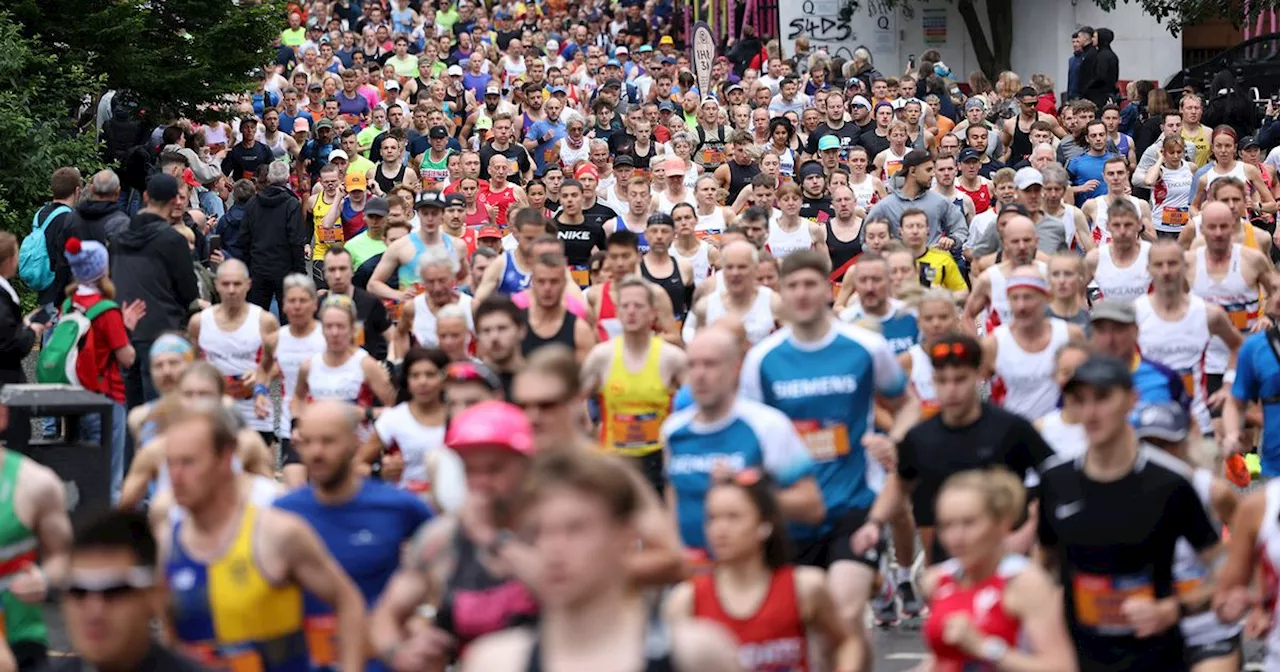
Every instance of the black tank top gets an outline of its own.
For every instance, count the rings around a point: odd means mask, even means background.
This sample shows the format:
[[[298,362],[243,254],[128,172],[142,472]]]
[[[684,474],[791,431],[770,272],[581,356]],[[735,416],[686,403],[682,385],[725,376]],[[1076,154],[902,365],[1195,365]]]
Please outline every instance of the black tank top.
[[[383,164],[379,163],[375,172],[374,179],[384,194],[391,194],[392,190],[398,185],[402,183],[407,167],[402,164],[399,171],[394,177],[389,178],[384,176],[383,169]]]
[[[528,310],[525,310],[526,334],[522,342],[522,353],[526,358],[539,348],[546,345],[556,343],[568,347],[571,351],[575,349],[576,344],[575,337],[575,329],[577,318],[572,312],[565,310],[561,326],[550,338],[544,338],[538,335],[529,323]]]
[[[415,79],[416,85],[415,90],[412,96],[410,96],[410,103],[416,106],[422,97],[427,94],[430,82],[425,82],[420,77]]]
[[[676,668],[672,660],[672,649],[670,632],[667,625],[656,614],[644,636],[645,665],[641,668],[643,672],[675,672]],[[526,672],[543,672],[541,637],[539,632],[535,632],[533,645],[530,651]]]
[[[482,636],[511,627],[526,625],[536,622],[538,611],[536,600],[516,577],[500,578],[495,576],[481,563],[476,546],[467,536],[459,524],[453,540],[455,563],[453,573],[446,582],[445,593],[436,617],[436,625],[456,637],[461,647]]]
[[[672,257],[673,267],[673,272],[665,278],[659,278],[652,275],[645,264],[642,258],[641,263],[641,273],[644,278],[658,285],[667,293],[670,298],[675,318],[678,322],[684,320],[686,309],[686,288],[681,277],[677,260]]]
[[[1015,124],[1013,136],[1010,146],[1010,165],[1014,164],[1030,156],[1033,150],[1032,144],[1029,136],[1029,132],[1022,132],[1020,125],[1020,117],[1014,117]]]
[[[726,204],[733,205],[741,191],[761,172],[758,164],[754,163],[743,166],[734,159],[727,162],[730,174]]]
[[[831,261],[833,273],[845,266],[848,262],[861,253],[862,249],[860,236],[855,236],[853,240],[847,242],[838,240],[832,228],[831,220],[827,220],[825,224],[826,232],[826,243]]]

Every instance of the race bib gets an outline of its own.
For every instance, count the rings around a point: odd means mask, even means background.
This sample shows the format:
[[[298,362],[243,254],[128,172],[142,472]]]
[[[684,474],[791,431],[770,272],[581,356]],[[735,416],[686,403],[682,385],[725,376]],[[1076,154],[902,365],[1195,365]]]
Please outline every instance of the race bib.
[[[333,614],[328,615],[308,616],[304,622],[304,630],[309,654],[313,665],[318,666],[330,666],[338,663],[336,638],[337,628],[337,617]]]
[[[317,230],[317,234],[318,242],[326,244],[334,244],[344,242],[343,234],[343,230],[341,226],[329,227],[320,226]]]
[[[252,389],[244,384],[244,376],[224,376],[224,394],[232,399],[241,400],[248,400],[253,398]]]
[[[659,413],[655,412],[636,414],[615,413],[612,417],[610,443],[614,450],[622,452],[631,451],[638,449],[651,449],[660,445],[660,431],[663,418]]]
[[[1163,207],[1161,218],[1163,224],[1171,226],[1181,227],[1186,225],[1189,221],[1190,216],[1189,211],[1189,207]]]
[[[1197,387],[1196,374],[1194,371],[1181,371],[1181,377],[1186,393],[1193,398],[1196,396]]]
[[[1154,599],[1155,594],[1149,578],[1145,575],[1113,576],[1078,574],[1072,578],[1077,621],[1082,625],[1101,631],[1116,634],[1129,634],[1134,630],[1122,613],[1121,608],[1126,599],[1142,597]]]
[[[695,238],[700,241],[706,241],[715,246],[719,247],[722,229],[716,228],[711,229],[695,230]]]
[[[363,321],[357,321],[354,340],[357,347],[364,347],[366,339],[365,338],[365,330]]]
[[[1195,577],[1176,581],[1175,584],[1175,591],[1178,596],[1182,597],[1193,593],[1199,590],[1203,584],[1203,577]]]
[[[1248,331],[1252,326],[1258,315],[1256,309],[1251,311],[1248,306],[1236,304],[1223,306],[1226,313],[1234,327],[1238,330],[1244,332]]]
[[[703,157],[703,163],[707,164],[716,165],[723,164],[726,158],[726,153],[722,147],[704,147],[702,151]]]
[[[431,489],[430,481],[418,480],[409,480],[404,483],[403,488],[406,491],[418,495],[429,493]]]
[[[887,177],[892,177],[902,169],[902,160],[886,160],[884,168],[884,172]]]
[[[590,286],[590,270],[588,266],[572,265],[570,268],[570,274],[574,281],[581,289],[585,289]]]
[[[265,667],[260,654],[250,646],[220,647],[204,644],[185,647],[186,653],[209,668],[221,672],[264,672]]]
[[[714,561],[706,551],[702,549],[692,548],[685,549],[685,556],[686,568],[695,575],[708,574],[714,569]]]
[[[797,431],[804,440],[814,461],[820,462],[833,460],[851,453],[848,429],[844,423],[836,421],[810,420],[794,420],[793,423]]]

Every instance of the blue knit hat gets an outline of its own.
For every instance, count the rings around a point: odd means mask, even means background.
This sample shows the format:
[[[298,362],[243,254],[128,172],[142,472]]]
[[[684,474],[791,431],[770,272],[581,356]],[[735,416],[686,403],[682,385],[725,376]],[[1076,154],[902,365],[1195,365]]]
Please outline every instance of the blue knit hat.
[[[71,270],[76,280],[81,283],[90,283],[95,282],[106,276],[108,271],[108,253],[106,247],[97,241],[83,241],[72,236],[67,242],[65,248],[65,255],[69,262]]]

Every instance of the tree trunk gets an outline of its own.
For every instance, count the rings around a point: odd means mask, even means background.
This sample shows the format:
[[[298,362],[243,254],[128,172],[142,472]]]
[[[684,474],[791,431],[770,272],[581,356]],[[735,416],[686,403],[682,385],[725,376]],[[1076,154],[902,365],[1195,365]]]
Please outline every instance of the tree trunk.
[[[958,0],[957,8],[966,27],[979,67],[989,80],[994,82],[1001,71],[1010,69],[1010,55],[1012,40],[1012,0],[986,0],[987,17],[992,31],[992,39],[988,40],[977,11],[975,0]]]

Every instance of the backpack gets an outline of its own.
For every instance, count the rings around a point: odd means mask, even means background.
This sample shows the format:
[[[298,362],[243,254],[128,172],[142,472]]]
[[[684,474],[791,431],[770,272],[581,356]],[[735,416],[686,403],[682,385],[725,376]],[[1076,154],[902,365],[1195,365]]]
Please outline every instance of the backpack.
[[[28,287],[38,292],[46,290],[54,281],[55,276],[46,241],[45,230],[52,220],[59,215],[71,212],[71,207],[59,203],[45,215],[43,222],[39,221],[39,210],[33,218],[31,233],[23,239],[19,252],[19,276]]]
[[[45,345],[40,351],[36,365],[36,377],[38,382],[44,384],[64,384],[84,386],[77,372],[77,363],[80,353],[91,348],[88,339],[92,321],[105,312],[120,307],[113,301],[102,298],[85,312],[69,298],[62,303],[62,312]]]

